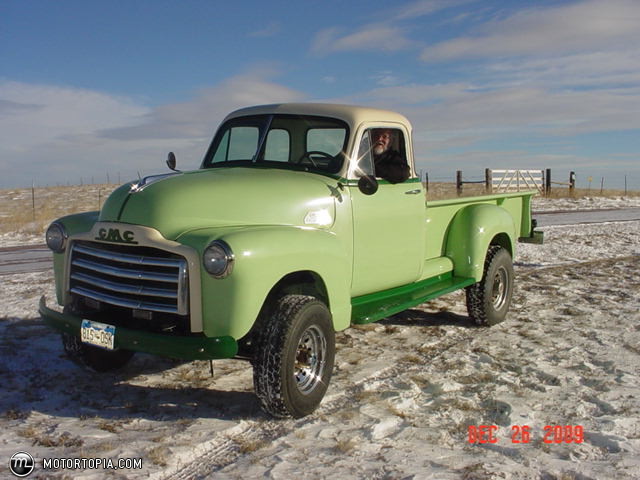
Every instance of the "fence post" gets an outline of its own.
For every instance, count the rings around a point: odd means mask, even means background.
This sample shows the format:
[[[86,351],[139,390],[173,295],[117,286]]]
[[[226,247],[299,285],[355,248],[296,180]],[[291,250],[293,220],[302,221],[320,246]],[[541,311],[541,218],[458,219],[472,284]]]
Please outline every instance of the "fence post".
[[[576,175],[574,171],[572,171],[570,172],[569,181],[569,187],[570,195],[573,196],[575,191],[576,177]]]
[[[35,184],[33,180],[32,183],[32,187],[31,191],[32,195],[32,209],[33,221],[37,220],[36,219],[35,199]]]
[[[427,192],[429,189],[429,174],[427,171],[425,174],[425,186]]]
[[[485,170],[485,189],[486,193],[492,193],[492,184],[493,180],[492,179],[492,173],[491,169],[487,168]]]
[[[457,170],[456,175],[456,187],[457,195],[460,196],[462,195],[462,172],[461,170]]]
[[[545,180],[545,193],[548,197],[549,196],[551,192],[551,169],[547,167],[546,171]]]

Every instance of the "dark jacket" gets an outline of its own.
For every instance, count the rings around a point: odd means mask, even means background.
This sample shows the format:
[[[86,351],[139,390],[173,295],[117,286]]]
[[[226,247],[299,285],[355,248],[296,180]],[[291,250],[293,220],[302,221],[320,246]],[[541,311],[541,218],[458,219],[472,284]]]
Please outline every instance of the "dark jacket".
[[[406,161],[400,153],[394,150],[388,150],[379,155],[374,155],[375,175],[388,181],[391,183],[399,183],[409,179],[410,171]]]

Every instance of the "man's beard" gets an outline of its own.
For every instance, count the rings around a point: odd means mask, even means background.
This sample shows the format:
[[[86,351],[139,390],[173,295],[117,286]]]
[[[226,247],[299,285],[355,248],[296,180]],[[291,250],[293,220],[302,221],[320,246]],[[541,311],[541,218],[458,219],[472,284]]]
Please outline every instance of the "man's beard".
[[[385,145],[377,144],[373,146],[373,151],[375,155],[380,155],[386,151],[386,148],[383,146]]]

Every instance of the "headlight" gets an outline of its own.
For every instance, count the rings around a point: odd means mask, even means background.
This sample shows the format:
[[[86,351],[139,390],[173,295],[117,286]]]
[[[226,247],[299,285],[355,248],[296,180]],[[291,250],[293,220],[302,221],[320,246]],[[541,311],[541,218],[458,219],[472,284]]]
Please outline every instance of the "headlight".
[[[49,248],[56,253],[62,253],[66,247],[66,243],[68,236],[64,228],[61,224],[53,222],[49,227],[46,232],[46,243]]]
[[[229,275],[233,269],[234,257],[232,250],[227,243],[221,240],[216,240],[209,245],[205,250],[203,256],[203,264],[206,271],[217,278],[223,278]]]

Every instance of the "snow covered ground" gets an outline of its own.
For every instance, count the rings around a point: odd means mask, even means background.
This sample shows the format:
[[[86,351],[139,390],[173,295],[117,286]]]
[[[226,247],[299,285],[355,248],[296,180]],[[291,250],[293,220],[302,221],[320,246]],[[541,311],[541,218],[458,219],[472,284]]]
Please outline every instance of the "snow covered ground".
[[[19,450],[34,455],[38,466],[30,478],[125,478],[182,479],[289,478],[490,479],[640,479],[640,225],[638,221],[545,228],[545,246],[520,245],[516,260],[516,290],[510,316],[502,325],[478,329],[467,320],[463,293],[459,291],[371,325],[350,328],[338,334],[336,368],[327,396],[316,413],[301,420],[273,420],[261,413],[254,397],[250,364],[232,360],[214,362],[215,376],[211,377],[208,362],[179,362],[139,354],[122,372],[97,375],[74,365],[64,357],[58,336],[41,323],[35,307],[43,292],[53,301],[53,281],[51,271],[0,277],[3,302],[0,319],[0,472],[8,478],[8,459]],[[142,470],[42,470],[43,458],[142,458]],[[495,443],[469,443],[469,427],[496,425]],[[535,210],[560,210],[584,208],[587,201],[536,200]],[[574,434],[584,429],[584,442],[574,444],[555,437],[550,426],[571,426]],[[592,207],[638,206],[638,202],[616,199],[589,201]],[[521,434],[526,425],[531,434],[528,443]],[[0,247],[12,241],[4,235]]]

